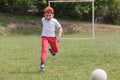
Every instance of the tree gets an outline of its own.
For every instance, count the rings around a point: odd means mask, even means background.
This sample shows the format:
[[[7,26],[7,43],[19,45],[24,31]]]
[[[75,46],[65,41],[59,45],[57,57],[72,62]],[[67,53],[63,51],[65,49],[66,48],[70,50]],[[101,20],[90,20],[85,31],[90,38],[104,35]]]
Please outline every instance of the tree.
[[[120,24],[120,0],[113,0],[111,4],[110,2],[108,14],[109,15],[108,18],[110,20],[109,23],[118,24]]]
[[[92,8],[90,7],[92,6],[91,3],[52,3],[51,6],[54,7],[55,11],[56,17],[68,18],[81,19],[85,21],[90,21],[91,19]],[[106,21],[108,23],[116,24],[120,24],[120,0],[95,0],[95,18],[99,18],[100,17],[104,18],[104,22]],[[6,12],[17,13],[21,14],[22,13],[26,13],[29,8],[30,10],[31,6],[31,5],[36,6],[37,9],[39,9],[39,13],[43,14],[43,9],[48,5],[48,1],[50,0],[0,0],[0,12]]]

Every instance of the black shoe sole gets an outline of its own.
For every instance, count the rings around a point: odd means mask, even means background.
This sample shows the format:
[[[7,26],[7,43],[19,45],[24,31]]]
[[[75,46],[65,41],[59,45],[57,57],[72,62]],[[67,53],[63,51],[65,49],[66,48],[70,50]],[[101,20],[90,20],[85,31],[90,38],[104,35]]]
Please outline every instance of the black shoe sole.
[[[54,54],[51,49],[50,47],[49,50],[52,56],[55,56],[55,52]]]

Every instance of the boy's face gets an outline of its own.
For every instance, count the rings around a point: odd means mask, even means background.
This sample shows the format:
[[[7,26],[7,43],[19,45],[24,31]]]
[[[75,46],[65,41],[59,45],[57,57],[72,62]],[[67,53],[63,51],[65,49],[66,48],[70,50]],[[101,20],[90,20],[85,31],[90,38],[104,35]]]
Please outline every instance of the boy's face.
[[[50,20],[54,17],[54,14],[50,12],[45,12],[44,15],[45,19],[49,21]]]

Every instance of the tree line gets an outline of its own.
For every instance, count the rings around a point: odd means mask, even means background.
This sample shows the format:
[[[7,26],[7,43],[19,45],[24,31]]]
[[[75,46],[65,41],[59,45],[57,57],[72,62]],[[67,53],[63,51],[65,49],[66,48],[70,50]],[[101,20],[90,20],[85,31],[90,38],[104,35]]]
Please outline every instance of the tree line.
[[[43,11],[44,7],[46,7],[48,3],[48,0],[0,0],[0,12],[16,14],[25,14],[29,13],[42,16],[43,15]],[[71,19],[69,18],[75,19],[79,19],[83,21],[91,21],[92,6],[91,3],[52,3],[51,5],[55,10],[55,16],[60,18],[63,17],[61,18],[66,18]],[[112,24],[120,24],[120,0],[95,0],[95,20],[99,22],[102,22]]]

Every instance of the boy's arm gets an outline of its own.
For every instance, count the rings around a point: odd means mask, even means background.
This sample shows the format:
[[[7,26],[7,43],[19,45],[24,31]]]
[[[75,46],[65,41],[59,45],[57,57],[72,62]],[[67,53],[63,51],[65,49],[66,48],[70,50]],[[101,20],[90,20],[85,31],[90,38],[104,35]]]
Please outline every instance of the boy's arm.
[[[58,30],[58,34],[57,39],[58,43],[61,37],[62,33],[63,30],[61,26]]]

